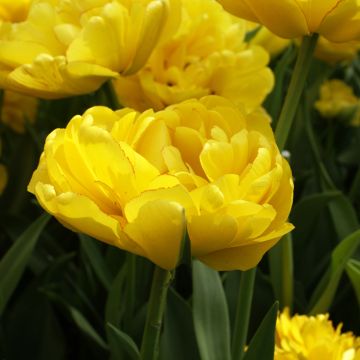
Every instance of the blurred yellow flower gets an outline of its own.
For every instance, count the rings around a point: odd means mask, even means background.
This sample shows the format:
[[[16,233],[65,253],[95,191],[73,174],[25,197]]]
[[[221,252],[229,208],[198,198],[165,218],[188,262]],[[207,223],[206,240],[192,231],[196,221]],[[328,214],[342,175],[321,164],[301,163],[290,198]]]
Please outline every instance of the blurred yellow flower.
[[[25,132],[25,122],[33,123],[35,120],[37,110],[38,102],[36,98],[20,94],[15,92],[9,91],[4,91],[3,100],[1,111],[1,121],[5,124],[10,127],[15,131],[21,133]]]
[[[0,193],[1,195],[7,183],[7,172],[6,167],[2,164],[0,164]]]
[[[166,42],[156,48],[146,65],[142,70],[132,77],[123,77],[115,81],[115,87],[121,103],[142,112],[149,108],[160,110],[169,105],[177,103],[190,98],[199,98],[206,95],[213,94],[223,96],[237,103],[244,103],[247,108],[251,109],[260,105],[266,96],[272,89],[274,81],[272,72],[267,66],[269,59],[268,53],[258,46],[249,46],[244,40],[246,29],[246,21],[238,20],[226,13],[216,1],[190,0],[182,0],[182,21],[176,34]]]
[[[281,53],[286,47],[288,47],[291,42],[289,39],[285,39],[280,37],[276,35],[270,31],[265,27],[254,23],[248,22],[248,31],[254,31],[255,35],[251,38],[249,42],[250,44],[262,46],[264,48],[269,52],[272,57],[274,57]]]
[[[120,0],[100,0],[96,1],[86,0],[40,0],[32,3],[26,21],[16,24],[3,24],[0,30],[0,85],[4,88],[46,98],[56,98],[91,92],[100,87],[107,79],[115,77],[119,74],[132,74],[143,66],[155,45],[176,30],[179,14],[179,0],[138,0],[134,1]]]
[[[291,317],[287,308],[283,313],[279,315],[276,326],[275,360],[356,360],[360,359],[360,339],[355,338],[352,333],[341,333],[341,324],[335,330],[327,314],[322,314],[314,316],[298,315]]]
[[[7,171],[6,167],[2,164],[0,162],[0,193],[1,195],[7,183],[8,178]],[[1,157],[2,149],[2,142],[0,137],[0,155]]]
[[[344,61],[352,61],[356,57],[358,52],[360,49],[360,41],[352,41],[341,43],[336,43],[328,41],[324,37],[320,37],[317,43],[314,55],[315,57],[328,63],[333,64]]]
[[[26,18],[31,1],[32,0],[0,0],[0,20],[11,22],[18,22],[22,21]]]
[[[334,42],[343,42],[360,39],[360,4],[358,0],[249,0],[217,0],[223,5],[225,9],[235,15],[248,20],[262,24],[278,36],[285,38],[294,38],[317,33]]]
[[[340,117],[347,118],[351,118],[350,124],[356,126],[360,125],[360,99],[355,96],[351,87],[341,80],[333,79],[325,82],[320,89],[320,98],[315,103],[315,107],[323,117],[328,118]]]
[[[171,269],[175,267],[179,252],[179,245],[183,235],[185,215],[193,255],[217,270],[247,269],[256,265],[267,250],[294,227],[287,220],[292,203],[293,185],[290,168],[277,149],[267,115],[262,110],[247,114],[224,98],[211,96],[196,100],[189,100],[157,112],[150,110],[140,113],[127,108],[114,112],[104,107],[92,107],[82,116],[75,116],[65,129],[57,129],[48,136],[38,168],[34,173],[28,188],[37,198],[40,204],[66,226],[73,230],[83,232],[115,246],[148,258],[162,268]]]

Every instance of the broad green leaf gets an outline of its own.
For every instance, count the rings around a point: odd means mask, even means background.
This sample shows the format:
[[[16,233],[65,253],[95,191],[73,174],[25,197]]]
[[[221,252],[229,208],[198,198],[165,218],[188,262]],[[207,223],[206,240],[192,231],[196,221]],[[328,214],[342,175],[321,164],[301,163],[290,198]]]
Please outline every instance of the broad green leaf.
[[[317,314],[327,312],[332,302],[341,277],[348,261],[353,255],[359,246],[360,244],[360,230],[357,230],[340,242],[338,246],[333,251],[331,257],[331,261],[327,271],[326,272],[315,290],[310,301],[309,310],[310,308],[309,314]]]
[[[105,261],[99,249],[97,240],[94,239],[84,234],[79,234],[80,239],[82,248],[86,254],[93,269],[95,273],[99,280],[105,288],[107,290],[109,290],[111,286],[112,278],[111,274]]]
[[[4,314],[1,318],[1,324],[0,359],[17,359],[56,360],[66,360],[68,357],[66,340],[66,336],[69,332],[67,327],[61,326],[63,322],[58,313],[54,308],[47,297],[39,291],[39,286],[43,280],[39,277],[34,277],[33,279],[22,283],[21,291],[17,292],[11,303],[11,307],[7,308]]]
[[[264,318],[252,339],[246,352],[245,353],[243,360],[274,360],[275,336],[275,329],[277,317],[278,308],[278,304],[279,303],[275,302]]]
[[[343,239],[344,238],[358,229],[359,229],[359,221],[358,223],[356,212],[349,199],[345,195],[341,195],[332,201],[329,205],[330,211],[333,221],[334,226],[339,239]]]
[[[219,273],[211,269],[197,260],[193,261],[193,317],[196,337],[199,349],[201,360],[230,360],[230,328],[227,304]]]
[[[114,324],[119,325],[121,319],[123,315],[124,309],[122,305],[124,302],[124,283],[127,269],[126,264],[120,269],[112,284],[106,301],[105,310],[105,322]]]
[[[313,227],[316,222],[318,218],[318,214],[325,210],[326,206],[333,200],[341,196],[341,191],[329,191],[323,193],[312,195],[307,196],[301,199],[293,209],[291,215],[291,220],[296,227],[294,231],[299,239],[303,240],[307,239],[312,231]]]
[[[45,289],[40,290],[45,294],[52,300],[62,306],[66,311],[69,315],[73,321],[82,332],[95,343],[103,349],[106,350],[109,348],[103,339],[94,328],[81,312],[70,304],[56,293],[52,291]]]
[[[194,326],[192,319],[192,310],[188,303],[182,298],[171,287],[168,292],[166,310],[164,318],[164,331],[161,340],[161,355],[160,359],[167,360],[199,359],[199,355],[195,338]]]
[[[0,265],[0,314],[2,314],[6,305],[17,285],[30,259],[31,255],[40,235],[50,218],[49,214],[42,214],[36,221],[31,224],[27,230],[17,239],[15,243],[1,260]]]
[[[107,331],[110,349],[111,355],[111,360],[121,360],[125,359],[132,360],[140,360],[140,353],[138,348],[134,341],[126,334],[110,323],[107,323],[106,328],[107,326]]]
[[[288,233],[268,252],[270,272],[270,277],[275,296],[280,302],[280,307],[282,308],[286,306],[291,308],[293,303],[294,278],[293,257],[292,234]]]
[[[82,332],[90,338],[101,347],[105,349],[107,349],[107,345],[106,344],[102,338],[96,331],[86,318],[84,317],[82,313],[75,308],[68,304],[67,303],[67,307],[70,314],[74,322]]]
[[[347,262],[346,267],[346,271],[352,283],[358,302],[358,303],[360,307],[360,261],[353,259],[351,259]]]

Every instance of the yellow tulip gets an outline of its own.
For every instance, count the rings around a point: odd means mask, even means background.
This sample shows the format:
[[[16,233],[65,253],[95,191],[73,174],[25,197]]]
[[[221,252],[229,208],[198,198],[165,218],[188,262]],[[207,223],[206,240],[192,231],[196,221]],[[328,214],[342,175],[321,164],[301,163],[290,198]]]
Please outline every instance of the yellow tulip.
[[[360,99],[353,94],[353,89],[341,80],[333,79],[325,82],[320,89],[320,98],[315,103],[315,107],[324,118],[332,118],[336,117],[351,118],[350,124],[354,126],[360,126]]]
[[[178,0],[138,0],[134,1],[118,0],[85,1],[49,0],[41,0],[32,3],[26,21],[9,26],[3,26],[0,30],[0,85],[4,88],[46,98],[56,98],[91,92],[97,89],[107,80],[122,74],[132,74],[143,66],[155,45],[176,30],[179,14]]]
[[[290,316],[287,308],[283,313],[279,315],[276,326],[275,360],[358,360],[360,357],[360,338],[355,338],[351,332],[341,333],[341,324],[334,328],[328,314],[322,314],[314,316],[298,315]]]
[[[10,127],[15,131],[19,133],[24,133],[25,129],[25,122],[34,123],[37,111],[38,101],[36,98],[20,94],[15,92],[9,91],[4,91],[3,100],[1,111],[1,121],[5,124]]]
[[[199,98],[206,95],[213,94],[223,96],[237,103],[244,103],[248,109],[252,109],[260,105],[266,96],[272,89],[274,81],[272,72],[267,66],[270,56],[259,46],[248,45],[244,40],[246,28],[246,22],[242,20],[237,20],[223,10],[219,4],[214,1],[192,0],[182,0],[182,19],[178,32],[164,43],[156,47],[145,67],[135,75],[130,77],[122,77],[114,82],[117,93],[122,104],[141,111],[151,108],[158,110],[190,98]]]
[[[11,22],[18,22],[22,21],[26,18],[30,4],[31,0],[1,0],[0,3],[0,20]]]
[[[235,15],[253,22],[257,22],[263,25],[278,36],[285,38],[294,38],[317,33],[325,37],[327,40],[335,42],[343,42],[360,39],[360,0],[253,0],[217,0],[223,5],[225,9]]]
[[[85,233],[115,246],[148,258],[162,268],[173,269],[176,265],[185,225],[190,237],[192,254],[213,268],[223,270],[251,268],[257,264],[265,252],[294,227],[286,222],[292,202],[293,186],[290,168],[277,149],[267,115],[262,110],[247,114],[223,98],[212,96],[197,100],[189,100],[157,112],[150,110],[140,113],[127,108],[114,112],[106,107],[93,107],[82,116],[75,116],[65,129],[57,129],[48,136],[39,165],[29,184],[29,191],[35,194],[40,204],[68,228]]]

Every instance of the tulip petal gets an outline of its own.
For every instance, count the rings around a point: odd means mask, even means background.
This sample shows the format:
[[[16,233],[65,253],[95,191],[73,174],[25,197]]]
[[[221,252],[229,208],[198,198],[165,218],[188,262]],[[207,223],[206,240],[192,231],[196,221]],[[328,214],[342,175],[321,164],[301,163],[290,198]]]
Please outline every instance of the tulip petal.
[[[267,0],[240,0],[239,3],[244,2],[256,17],[256,21],[264,25],[280,37],[289,38],[294,38],[305,35],[309,35],[311,31],[308,26],[304,13],[297,0],[275,0],[271,1]]]
[[[45,184],[38,182],[35,187],[35,193],[39,202],[47,211],[53,215],[64,225],[74,231],[85,233],[97,239],[120,248],[143,256],[143,250],[135,243],[122,234],[119,219],[109,216],[101,211],[95,203],[86,197],[78,194],[68,192],[57,195],[53,187],[49,184]]]
[[[340,43],[358,39],[360,38],[360,6],[359,1],[355,0],[349,0],[345,1],[338,1],[336,6],[328,14],[324,19],[322,23],[319,28],[319,33],[323,36],[330,41]]]
[[[136,219],[126,225],[124,230],[126,234],[142,248],[145,250],[145,256],[158,266],[164,269],[170,270],[175,268],[178,262],[180,247],[186,228],[185,216],[183,207],[178,203],[165,200],[155,200],[144,204],[138,212]]]
[[[261,238],[262,243],[257,241],[250,245],[229,248],[211,253],[203,256],[199,256],[199,260],[200,260],[209,266],[219,271],[223,271],[240,270],[245,271],[257,265],[263,256],[265,252],[269,250],[282,236],[292,230],[293,226],[290,224],[284,224],[280,229],[269,234]]]
[[[214,213],[210,214],[202,214],[198,216],[193,216],[188,223],[188,231],[191,243],[192,254],[197,257],[201,257],[208,253],[215,252],[228,247],[233,240],[236,234],[238,229],[236,220],[232,216],[219,214],[220,213]]]
[[[150,190],[142,192],[139,196],[134,198],[126,204],[124,211],[126,218],[128,222],[132,222],[138,217],[142,207],[147,203],[157,200],[161,200],[175,202],[181,205],[186,211],[188,216],[189,215],[194,212],[194,206],[191,198],[189,194],[185,188],[181,185],[179,185],[169,188],[165,188]]]

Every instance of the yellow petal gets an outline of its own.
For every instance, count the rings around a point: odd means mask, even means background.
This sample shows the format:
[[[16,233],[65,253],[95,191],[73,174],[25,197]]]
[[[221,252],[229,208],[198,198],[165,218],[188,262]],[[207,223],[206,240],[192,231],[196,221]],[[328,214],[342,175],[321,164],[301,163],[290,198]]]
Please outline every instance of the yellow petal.
[[[142,192],[139,196],[134,198],[126,204],[124,211],[126,218],[129,222],[133,222],[137,217],[141,209],[146,203],[151,202],[157,200],[164,200],[179,203],[186,211],[188,216],[194,212],[194,206],[191,199],[189,194],[183,186],[179,185],[173,187],[156,189]]]
[[[94,202],[84,196],[69,192],[57,195],[51,185],[38,182],[35,187],[35,193],[42,207],[57,218],[63,224],[73,230],[87,234],[97,239],[121,248],[141,255],[143,252],[141,248],[121,234],[121,228],[118,220],[102,212]]]
[[[353,40],[358,40],[360,37],[360,6],[359,1],[355,0],[348,0],[346,1],[337,1],[337,6],[332,9],[332,11],[327,14],[319,28],[319,33],[329,40],[333,42],[345,42]]]
[[[134,220],[126,226],[124,230],[126,234],[142,248],[145,252],[144,256],[160,267],[169,270],[175,268],[178,261],[179,255],[180,247],[186,228],[185,216],[183,207],[177,203],[165,200],[155,200],[147,203],[142,206]]]
[[[206,255],[200,256],[199,259],[209,266],[219,271],[223,271],[240,270],[245,271],[257,265],[260,261],[265,252],[269,250],[282,236],[290,231],[294,227],[289,224],[284,224],[284,226],[279,230],[269,234],[266,237],[262,238],[262,242],[244,246],[235,247],[217,251]]]
[[[200,259],[207,254],[215,251],[219,251],[222,249],[227,248],[234,238],[238,229],[236,220],[232,217],[228,215],[222,215],[218,213],[213,213],[211,214],[202,214],[198,216],[193,216],[188,222],[188,231],[191,242],[192,254]]]

